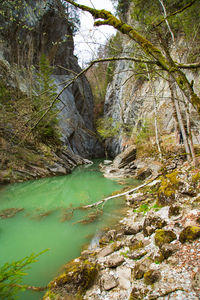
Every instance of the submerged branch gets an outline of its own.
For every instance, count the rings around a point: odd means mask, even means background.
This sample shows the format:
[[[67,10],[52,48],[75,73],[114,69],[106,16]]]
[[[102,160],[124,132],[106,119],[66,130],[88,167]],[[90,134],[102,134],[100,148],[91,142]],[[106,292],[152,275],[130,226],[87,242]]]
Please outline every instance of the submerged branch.
[[[26,285],[14,284],[11,286],[16,287],[23,289],[30,290],[37,292],[39,292],[47,290],[48,288],[47,286],[39,287]]]

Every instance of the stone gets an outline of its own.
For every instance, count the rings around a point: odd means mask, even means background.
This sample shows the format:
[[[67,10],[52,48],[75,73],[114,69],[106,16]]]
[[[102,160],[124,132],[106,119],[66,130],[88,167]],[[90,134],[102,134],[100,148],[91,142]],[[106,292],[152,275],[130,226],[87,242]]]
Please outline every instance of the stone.
[[[136,147],[137,146],[133,145],[131,146],[130,146],[124,151],[118,155],[117,156],[114,160],[113,162],[113,166],[116,168],[120,168],[119,169],[124,167],[129,163],[135,160],[136,158]]]
[[[168,215],[170,216],[168,217],[176,216],[180,214],[180,206],[176,205],[170,205]]]
[[[161,248],[160,250],[164,258],[166,259],[168,258],[175,253],[179,249],[177,245],[173,244],[164,244]]]
[[[142,231],[142,225],[140,224],[132,224],[134,225],[125,227],[124,232],[125,235],[134,235],[141,231]]]
[[[151,169],[147,168],[143,168],[141,169],[140,169],[137,171],[135,176],[133,177],[136,179],[140,180],[144,180],[150,176],[152,175],[152,173]]]
[[[99,270],[99,265],[95,263],[93,263],[86,259],[75,259],[67,263],[64,267],[64,272],[52,281],[49,283],[48,287],[51,292],[53,292],[58,288],[65,290],[65,293],[76,295],[76,294],[85,292],[94,282]]]
[[[188,227],[184,228],[180,234],[179,239],[180,242],[183,243],[192,241],[200,237],[200,227],[190,226],[186,226]]]
[[[54,166],[50,167],[47,168],[53,173],[59,175],[66,175],[67,173],[66,169],[60,165],[56,164]]]
[[[135,251],[127,255],[128,258],[135,260],[137,260],[141,258],[147,254],[147,251],[143,249],[141,250]]]
[[[121,242],[117,242],[119,241],[112,243],[105,247],[101,250],[100,251],[97,256],[97,257],[101,258],[99,257],[104,257],[120,249],[122,246]]]
[[[145,236],[149,236],[155,232],[157,230],[155,229],[160,229],[164,227],[167,224],[166,221],[161,218],[154,213],[152,213],[152,212],[148,214],[144,221],[143,226],[143,232]]]
[[[131,292],[131,294],[129,300],[143,300],[145,296],[149,295],[148,294],[149,290],[144,287],[142,287],[134,286]]]
[[[145,284],[151,285],[160,280],[161,278],[161,273],[157,270],[151,270],[147,271],[144,275],[144,280]]]
[[[114,255],[110,255],[107,259],[105,263],[106,266],[110,268],[112,268],[116,267],[120,265],[125,261],[124,257],[118,254],[112,254]]]
[[[109,273],[106,273],[102,275],[101,280],[101,285],[102,289],[106,290],[106,291],[110,290],[114,288],[118,285],[118,283],[116,279],[113,275]]]
[[[155,236],[154,238],[156,246],[161,247],[165,244],[167,243],[171,243],[173,240],[177,239],[177,238],[176,234],[172,231],[171,230],[167,230],[159,229],[160,230],[156,230]]]
[[[142,279],[145,273],[148,270],[151,263],[151,262],[148,258],[144,258],[144,259],[136,264],[134,268],[134,277],[137,281],[137,279]]]
[[[126,289],[126,290],[130,288],[131,284],[131,269],[129,267],[123,266],[119,266],[116,271],[117,271],[119,286],[120,288],[125,289]]]

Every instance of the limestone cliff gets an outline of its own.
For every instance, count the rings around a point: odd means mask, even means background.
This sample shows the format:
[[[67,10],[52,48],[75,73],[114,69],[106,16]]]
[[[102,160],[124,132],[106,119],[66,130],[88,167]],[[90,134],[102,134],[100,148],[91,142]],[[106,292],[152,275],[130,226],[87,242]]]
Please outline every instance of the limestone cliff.
[[[120,126],[121,128],[118,135],[106,141],[106,148],[109,154],[114,157],[126,148],[128,144],[132,143],[131,139],[136,131],[139,133],[147,120],[153,123],[155,116],[155,101],[156,105],[157,116],[160,133],[165,134],[173,133],[175,129],[175,124],[173,114],[173,106],[171,100],[171,93],[167,77],[167,73],[163,73],[158,70],[152,74],[153,80],[149,78],[148,70],[148,66],[143,63],[136,63],[128,60],[120,61],[116,62],[112,71],[112,79],[107,88],[104,110],[104,114],[105,118],[113,121],[113,126]],[[177,33],[178,29],[176,32],[176,38],[174,44],[168,36],[168,48],[173,59],[182,63],[187,63],[190,55],[192,58],[192,45],[189,45],[195,42],[185,38],[183,33]],[[127,37],[120,33],[116,37],[117,43],[112,45],[115,56],[136,57],[140,59],[145,57],[144,52],[142,55],[139,46]],[[191,105],[188,106],[191,113],[191,119],[194,143],[199,143],[199,117]],[[199,70],[192,71],[184,70],[188,80],[194,84],[194,88],[197,93],[199,92]],[[126,15],[126,22],[131,25],[137,30],[137,24],[135,19],[133,19],[134,6],[137,1],[131,1],[132,5]],[[139,32],[144,31],[144,36],[152,40],[155,45],[159,45],[160,49],[164,52],[155,33],[149,37],[148,29],[141,26],[140,25]],[[183,117],[185,119],[185,111],[184,96],[177,87],[175,94],[175,98],[180,100],[179,102]],[[142,20],[149,17],[148,12],[141,8],[141,15],[145,15]],[[121,48],[120,52],[115,49]]]
[[[10,149],[7,153],[19,144],[16,137],[20,131],[22,136],[17,137],[21,141],[25,137],[28,132],[28,127],[31,121],[30,112],[34,112],[34,108],[31,102],[30,98],[37,93],[34,89],[34,82],[42,54],[48,59],[49,63],[53,70],[52,78],[57,87],[57,92],[60,92],[64,85],[63,82],[69,81],[73,76],[81,71],[76,58],[73,53],[74,49],[73,36],[73,23],[69,21],[62,2],[58,0],[50,0],[46,1],[42,0],[35,1],[27,0],[17,0],[15,1],[3,1],[0,13],[0,71],[1,79],[0,90],[1,114],[4,118],[1,119],[0,133],[1,133],[1,146],[5,152]],[[57,106],[59,110],[58,119],[58,124],[61,134],[61,145],[58,147],[54,145],[44,144],[42,148],[47,148],[45,155],[40,145],[40,137],[35,142],[33,135],[29,134],[28,140],[23,143],[32,143],[32,147],[38,155],[39,159],[44,156],[51,150],[61,149],[65,145],[65,159],[61,164],[68,172],[70,168],[83,160],[76,155],[81,156],[85,158],[98,157],[102,155],[102,149],[96,137],[93,125],[93,99],[91,90],[88,82],[85,76],[82,76],[61,94],[58,101]],[[12,177],[13,167],[8,161],[11,159],[4,153],[1,158],[3,172],[3,176]],[[67,167],[66,163],[66,156],[73,159]],[[37,176],[47,176],[49,172],[41,174],[37,169]],[[24,149],[30,149],[30,145],[19,145]],[[38,164],[38,166],[46,169],[45,164]],[[32,159],[28,158],[29,163],[33,163]]]

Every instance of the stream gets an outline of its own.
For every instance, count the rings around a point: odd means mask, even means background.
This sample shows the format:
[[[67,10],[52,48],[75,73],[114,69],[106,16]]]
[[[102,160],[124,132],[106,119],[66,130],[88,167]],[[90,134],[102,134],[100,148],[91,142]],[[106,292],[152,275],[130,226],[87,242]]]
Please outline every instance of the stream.
[[[124,206],[124,200],[119,198],[108,201],[103,208],[85,210],[77,209],[78,207],[98,201],[123,187],[115,180],[104,178],[102,174],[98,169],[98,161],[96,163],[88,167],[77,167],[71,175],[48,178],[9,185],[0,190],[0,266],[7,262],[18,260],[33,253],[36,254],[46,249],[50,249],[38,257],[38,262],[31,264],[27,276],[24,276],[23,283],[38,286],[44,286],[58,274],[64,264],[75,257],[79,256],[85,245],[90,243],[92,239],[105,227],[118,220],[122,215],[122,209]],[[43,293],[26,291],[19,294],[19,300],[36,300],[41,299]]]

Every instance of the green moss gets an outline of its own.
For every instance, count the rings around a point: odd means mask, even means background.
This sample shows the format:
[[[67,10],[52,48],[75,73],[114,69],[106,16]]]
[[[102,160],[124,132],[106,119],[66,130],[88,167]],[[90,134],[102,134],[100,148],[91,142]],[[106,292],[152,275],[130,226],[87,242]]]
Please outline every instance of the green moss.
[[[177,171],[176,171],[174,172],[173,172],[162,177],[161,180],[160,186],[158,190],[158,203],[159,205],[163,205],[167,204],[172,201],[175,197],[176,190],[178,189],[180,181],[179,180]]]
[[[147,297],[148,291],[148,290],[143,287],[141,288],[137,287],[133,287],[129,300],[143,300],[146,295]]]
[[[173,231],[160,229],[158,230],[156,230],[155,237],[155,242],[156,246],[160,247],[165,244],[171,242],[177,238],[175,233]]]
[[[200,172],[196,173],[196,174],[192,176],[192,182],[195,183],[199,182],[200,178]]]
[[[160,272],[155,270],[151,270],[147,271],[144,275],[144,280],[145,284],[152,284],[160,280]]]
[[[96,264],[91,262],[86,259],[82,259],[78,260],[73,260],[67,264],[65,266],[65,271],[51,282],[50,282],[48,286],[50,290],[51,291],[59,294],[59,289],[63,290],[64,287],[64,289],[66,294],[70,294],[78,296],[80,296],[85,293],[85,292],[93,283],[95,279],[99,269],[99,266]]]
[[[139,241],[133,244],[134,245],[129,246],[130,250],[132,251],[140,249],[144,247],[144,245],[142,241]]]
[[[187,227],[181,232],[179,237],[179,241],[182,243],[195,240],[196,239],[200,237],[200,227],[190,226]]]

